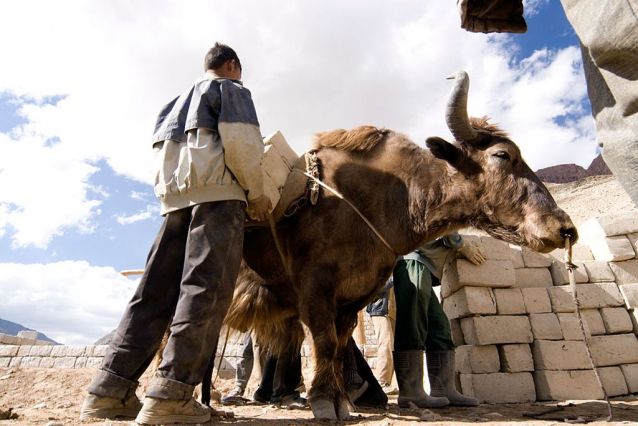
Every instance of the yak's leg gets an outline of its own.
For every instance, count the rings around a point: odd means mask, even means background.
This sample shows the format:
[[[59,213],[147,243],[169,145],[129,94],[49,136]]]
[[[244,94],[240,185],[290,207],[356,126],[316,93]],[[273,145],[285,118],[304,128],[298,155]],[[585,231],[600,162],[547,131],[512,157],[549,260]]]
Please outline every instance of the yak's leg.
[[[312,335],[314,347],[315,365],[315,376],[311,388],[308,393],[310,405],[314,416],[319,419],[345,419],[350,415],[347,406],[348,399],[343,386],[343,362],[340,356],[345,345],[340,348],[336,323],[337,309],[335,301],[321,291],[321,286],[315,286],[318,290],[307,295],[302,302],[301,319],[308,327]]]

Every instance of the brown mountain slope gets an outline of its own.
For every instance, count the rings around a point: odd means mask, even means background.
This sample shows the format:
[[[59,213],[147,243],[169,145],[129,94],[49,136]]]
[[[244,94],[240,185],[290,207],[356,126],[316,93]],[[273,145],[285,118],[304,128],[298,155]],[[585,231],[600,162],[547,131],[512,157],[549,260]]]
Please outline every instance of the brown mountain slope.
[[[610,213],[638,212],[638,210],[616,180],[612,174],[605,176],[591,176],[572,182],[560,184],[550,183],[546,184],[559,206],[568,213],[577,226],[581,225],[589,219]]]

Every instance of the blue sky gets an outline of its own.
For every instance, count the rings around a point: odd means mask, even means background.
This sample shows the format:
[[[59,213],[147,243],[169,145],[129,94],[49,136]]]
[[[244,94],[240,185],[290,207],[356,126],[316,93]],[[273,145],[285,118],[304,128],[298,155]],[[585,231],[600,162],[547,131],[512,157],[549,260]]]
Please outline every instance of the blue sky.
[[[156,111],[200,75],[203,54],[216,39],[235,46],[245,66],[244,81],[253,93],[264,135],[280,129],[297,152],[306,150],[314,132],[369,123],[402,131],[421,144],[427,135],[450,137],[444,123],[443,110],[450,84],[444,78],[459,68],[467,69],[472,79],[469,106],[470,114],[490,116],[510,132],[533,169],[571,162],[587,167],[597,152],[575,33],[566,20],[558,0],[526,2],[529,33],[521,35],[470,34],[460,29],[454,2],[401,0],[389,5],[382,2],[328,1],[315,5],[306,2],[244,1],[241,14],[224,2],[80,2],[51,6],[46,1],[29,1],[0,4],[0,13],[14,18],[0,29],[2,40],[13,40],[0,46],[0,57],[9,58],[0,74],[0,212],[0,317],[46,333],[51,339],[70,344],[90,344],[114,328],[136,284],[136,278],[123,278],[118,271],[143,268],[147,252],[161,223],[153,190],[149,139]]]

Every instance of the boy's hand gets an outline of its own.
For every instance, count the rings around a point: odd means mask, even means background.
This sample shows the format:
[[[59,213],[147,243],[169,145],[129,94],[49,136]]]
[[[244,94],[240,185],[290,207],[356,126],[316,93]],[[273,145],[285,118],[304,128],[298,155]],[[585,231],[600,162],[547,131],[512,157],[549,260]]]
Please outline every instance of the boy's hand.
[[[253,200],[249,200],[248,203],[247,212],[251,219],[256,220],[262,221],[266,221],[270,212],[272,205],[270,198],[265,194]]]
[[[465,258],[475,265],[481,265],[485,260],[485,256],[477,246],[473,244],[469,243],[464,243],[463,245],[457,252],[460,256]]]

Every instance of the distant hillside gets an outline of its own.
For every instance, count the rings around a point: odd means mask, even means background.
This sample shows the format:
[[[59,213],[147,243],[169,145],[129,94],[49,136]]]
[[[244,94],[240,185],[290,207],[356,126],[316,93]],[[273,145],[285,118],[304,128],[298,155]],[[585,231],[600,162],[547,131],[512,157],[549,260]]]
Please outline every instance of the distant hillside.
[[[17,336],[18,332],[25,330],[28,331],[37,331],[28,328],[20,324],[15,323],[4,319],[0,319],[0,333],[8,334],[13,336]],[[59,344],[38,331],[37,340],[47,341],[55,344]]]
[[[536,172],[538,176],[543,182],[552,183],[564,183],[573,182],[587,177],[605,175],[611,175],[611,172],[605,163],[601,155],[599,154],[587,169],[575,164],[564,164],[541,169]]]

